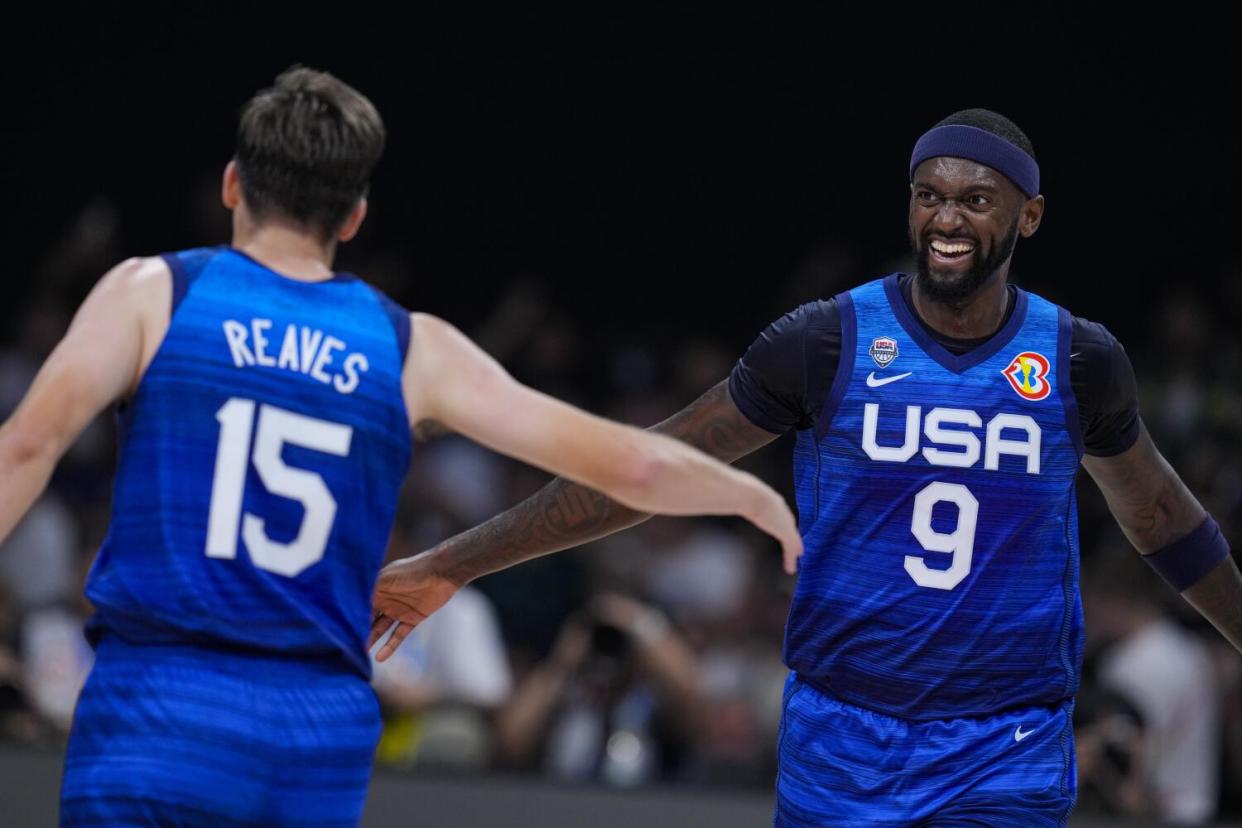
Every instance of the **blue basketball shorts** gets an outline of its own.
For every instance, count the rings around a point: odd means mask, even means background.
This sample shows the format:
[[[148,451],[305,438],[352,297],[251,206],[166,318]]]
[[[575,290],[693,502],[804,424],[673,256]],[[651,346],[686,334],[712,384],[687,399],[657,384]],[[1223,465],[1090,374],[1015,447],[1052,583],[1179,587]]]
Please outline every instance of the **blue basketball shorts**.
[[[1053,707],[1019,708],[990,717],[924,721],[899,719],[844,703],[792,675],[787,684],[780,732],[775,825],[779,828],[838,826],[1013,826],[1017,828],[1065,827],[1076,797],[1077,782],[1072,729],[1072,701]]]
[[[97,646],[96,661],[79,699],[69,741],[62,783],[60,820],[62,826],[356,826],[361,819],[380,723],[377,699],[365,678],[334,663],[176,645],[132,645],[106,635]]]

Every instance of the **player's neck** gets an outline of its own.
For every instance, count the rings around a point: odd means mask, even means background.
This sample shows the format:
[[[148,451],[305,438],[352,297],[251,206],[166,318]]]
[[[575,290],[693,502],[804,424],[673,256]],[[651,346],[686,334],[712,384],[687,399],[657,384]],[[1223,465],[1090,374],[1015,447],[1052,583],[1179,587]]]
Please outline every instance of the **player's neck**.
[[[333,277],[332,263],[335,252],[335,243],[325,244],[314,236],[293,228],[274,223],[244,227],[235,225],[232,246],[266,267],[281,275],[295,280],[311,282],[323,281]]]
[[[916,314],[933,330],[947,337],[958,339],[979,339],[990,336],[998,330],[1005,320],[1009,301],[1006,274],[1001,273],[989,280],[974,295],[959,303],[950,304],[934,300],[920,290],[919,279],[915,279],[911,287],[911,296]]]

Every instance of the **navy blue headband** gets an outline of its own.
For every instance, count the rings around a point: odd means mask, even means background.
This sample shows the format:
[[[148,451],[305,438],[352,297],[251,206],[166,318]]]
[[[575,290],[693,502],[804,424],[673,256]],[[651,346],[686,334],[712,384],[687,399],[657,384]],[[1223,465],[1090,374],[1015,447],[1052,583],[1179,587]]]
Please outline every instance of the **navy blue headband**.
[[[915,145],[910,164],[910,175],[911,181],[919,164],[930,158],[945,156],[968,159],[990,167],[1004,174],[1029,198],[1039,194],[1040,174],[1037,162],[1022,149],[1006,140],[983,129],[965,125],[947,125],[934,128],[924,134]]]

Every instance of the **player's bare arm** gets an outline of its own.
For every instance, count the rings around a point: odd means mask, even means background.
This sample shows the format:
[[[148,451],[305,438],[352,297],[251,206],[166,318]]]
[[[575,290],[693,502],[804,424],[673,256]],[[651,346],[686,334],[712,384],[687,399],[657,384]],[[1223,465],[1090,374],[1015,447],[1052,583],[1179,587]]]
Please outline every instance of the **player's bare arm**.
[[[166,266],[160,258],[129,259],[111,270],[99,282],[78,311],[66,335],[46,361],[20,405],[0,429],[0,540],[4,539],[45,488],[57,462],[90,421],[112,402],[133,392],[166,329],[172,282]]]
[[[1155,446],[1144,427],[1136,443],[1126,451],[1112,457],[1084,457],[1083,464],[1102,491],[1114,516],[1125,534],[1143,556],[1153,555],[1187,538],[1204,524],[1208,515]],[[1205,575],[1181,590],[1182,596],[1208,620],[1236,647],[1242,652],[1242,578],[1236,565],[1230,558],[1225,558]]]
[[[586,543],[640,523],[651,515],[626,507],[595,490],[559,477],[527,500],[483,524],[442,543],[430,553],[445,576],[459,584],[530,559]],[[752,424],[730,399],[727,380],[713,387],[689,406],[650,429],[682,441],[724,462],[731,462],[773,441],[778,436]]]
[[[376,594],[376,613],[392,617],[390,610],[404,613],[403,623],[416,623],[439,606],[460,586],[481,576],[539,556],[580,545],[640,523],[651,515],[628,507],[594,489],[560,477],[523,502],[480,525],[447,540],[423,554],[392,563],[382,572]],[[773,441],[778,435],[754,425],[733,403],[726,380],[716,385],[687,407],[650,430],[679,440],[724,462],[733,461]],[[377,656],[383,661],[401,643],[394,635]],[[373,641],[387,628],[386,624],[373,635]]]

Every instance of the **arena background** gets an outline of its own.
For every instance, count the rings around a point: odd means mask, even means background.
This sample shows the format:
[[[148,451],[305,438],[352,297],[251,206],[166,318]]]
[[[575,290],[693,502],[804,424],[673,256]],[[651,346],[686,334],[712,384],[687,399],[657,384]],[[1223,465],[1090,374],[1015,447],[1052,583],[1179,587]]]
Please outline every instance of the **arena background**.
[[[1140,379],[1144,418],[1161,446],[1222,524],[1236,549],[1242,542],[1242,268],[1234,206],[1242,187],[1231,111],[1239,86],[1233,30],[1207,15],[1122,13],[1077,5],[944,4],[864,10],[765,8],[726,14],[713,4],[680,2],[638,11],[634,5],[383,10],[354,6],[322,11],[188,4],[144,18],[110,10],[39,9],[9,27],[3,120],[6,270],[0,296],[0,417],[19,399],[23,383],[96,278],[123,257],[227,240],[228,220],[217,199],[219,173],[230,154],[237,110],[250,94],[294,62],[331,70],[372,97],[390,134],[361,237],[343,248],[337,266],[371,279],[408,306],[442,315],[478,338],[523,380],[609,415],[647,425],[674,411],[720,378],[765,324],[800,303],[909,265],[905,221],[908,154],[917,135],[953,110],[981,105],[1007,114],[1027,131],[1039,156],[1048,210],[1039,234],[1017,246],[1014,280],[1106,325],[1127,347]],[[691,824],[714,807],[749,825],[768,811],[764,715],[752,711],[745,773],[701,771],[712,761],[663,767],[621,798],[607,781],[553,782],[533,751],[503,759],[491,747],[440,761],[404,761],[379,770],[368,824],[394,824],[403,790],[410,796],[406,814],[443,813],[475,800],[493,817],[429,818],[431,824],[575,824],[581,806],[598,826],[631,806],[646,825]],[[683,544],[679,528],[651,530],[480,582],[504,637],[515,689],[549,656],[563,622],[606,582],[680,619],[624,562],[634,548]],[[1221,820],[1242,818],[1242,661],[1132,564],[1090,483],[1082,489],[1084,572],[1133,587],[1210,658],[1221,740],[1216,810]],[[0,801],[29,807],[15,824],[41,824],[54,811],[61,708],[30,700],[28,610],[12,595],[0,601],[0,673],[7,689]],[[393,545],[405,555],[524,496],[543,479],[490,458],[441,451],[442,462],[419,465]],[[775,656],[788,585],[775,570],[775,551],[734,523],[701,523],[744,547],[755,588],[708,631],[687,622],[689,645],[706,676],[713,636],[751,627]],[[79,573],[106,526],[111,434],[105,421],[57,474],[51,491]],[[1105,824],[1150,812],[1128,758],[1084,800],[1075,824]],[[452,459],[479,464],[490,490],[447,505],[435,487],[457,492]],[[747,464],[788,492],[788,441],[783,439]],[[488,732],[501,700],[475,705],[471,739]],[[1093,639],[1085,692],[1103,693],[1090,671],[1116,642]],[[511,804],[525,795],[547,810],[519,819]],[[679,739],[681,754],[701,757],[704,734]],[[80,615],[86,609],[63,595],[60,609]],[[455,710],[473,707],[469,699],[436,699]]]

